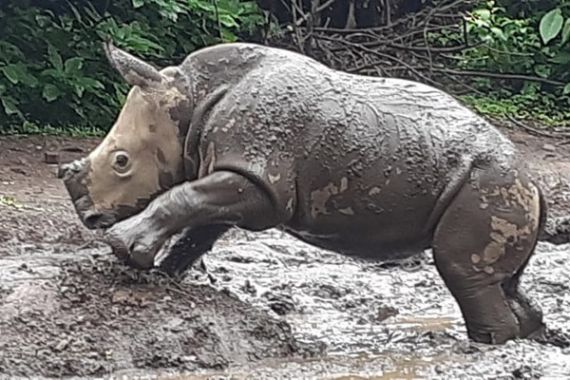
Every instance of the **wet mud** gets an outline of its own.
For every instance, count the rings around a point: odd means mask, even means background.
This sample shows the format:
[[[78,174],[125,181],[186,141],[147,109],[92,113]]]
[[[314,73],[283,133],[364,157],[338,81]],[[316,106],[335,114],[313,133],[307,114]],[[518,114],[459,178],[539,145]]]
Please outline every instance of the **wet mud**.
[[[274,230],[258,233],[230,230],[184,278],[175,280],[156,272],[142,272],[119,265],[107,247],[97,242],[95,235],[80,225],[64,190],[54,175],[54,168],[43,162],[44,152],[69,147],[62,160],[70,160],[90,149],[97,141],[44,138],[0,138],[0,378],[31,377],[210,379],[435,379],[481,378],[510,379],[567,378],[570,374],[570,245],[540,244],[523,277],[522,288],[542,307],[550,333],[544,342],[517,340],[498,347],[468,342],[459,309],[436,271],[430,251],[401,263],[360,261],[320,250]],[[552,215],[565,215],[570,194],[570,147],[564,145],[546,146],[554,142],[508,131],[544,186]]]
[[[167,279],[122,269],[97,254],[81,253],[72,258],[39,256],[27,257],[29,265],[22,265],[20,260],[1,260],[3,279],[12,285],[5,286],[2,301],[0,323],[3,333],[0,338],[3,354],[0,365],[7,373],[24,375],[39,374],[50,376],[88,375],[109,373],[132,368],[173,368],[191,370],[206,368],[224,369],[230,362],[247,363],[266,357],[280,357],[292,355],[298,351],[287,323],[274,320],[225,294],[200,284],[184,285],[170,283]]]

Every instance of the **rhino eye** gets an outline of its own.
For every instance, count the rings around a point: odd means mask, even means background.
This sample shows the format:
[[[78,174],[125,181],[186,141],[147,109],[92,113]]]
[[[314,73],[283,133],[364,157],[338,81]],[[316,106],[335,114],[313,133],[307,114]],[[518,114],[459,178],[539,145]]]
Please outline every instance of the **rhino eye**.
[[[119,167],[126,167],[128,163],[128,157],[124,154],[118,154],[116,157],[116,165]]]
[[[116,152],[114,156],[113,165],[114,169],[118,172],[122,174],[126,172],[129,168],[129,162],[130,164],[129,156],[124,152]]]

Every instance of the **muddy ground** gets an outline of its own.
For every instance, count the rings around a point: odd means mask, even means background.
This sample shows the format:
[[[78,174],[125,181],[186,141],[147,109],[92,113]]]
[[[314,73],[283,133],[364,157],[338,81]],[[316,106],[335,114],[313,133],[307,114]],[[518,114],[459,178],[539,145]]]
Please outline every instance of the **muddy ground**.
[[[0,139],[0,377],[99,377],[205,379],[333,379],[496,378],[500,379],[563,378],[570,376],[570,293],[570,246],[541,243],[524,277],[522,286],[543,308],[549,328],[553,331],[549,342],[540,343],[522,340],[495,347],[468,342],[458,307],[437,274],[429,250],[420,257],[400,264],[361,262],[311,247],[274,230],[256,234],[232,230],[180,282],[156,273],[140,272],[118,264],[107,247],[94,240],[94,235],[81,226],[60,182],[55,177],[54,167],[44,163],[45,152],[61,150],[64,162],[80,156],[95,146],[98,140],[33,137],[4,137]],[[569,214],[570,145],[563,141],[530,136],[520,131],[503,129],[519,147],[522,159],[529,162],[545,190],[552,216]]]

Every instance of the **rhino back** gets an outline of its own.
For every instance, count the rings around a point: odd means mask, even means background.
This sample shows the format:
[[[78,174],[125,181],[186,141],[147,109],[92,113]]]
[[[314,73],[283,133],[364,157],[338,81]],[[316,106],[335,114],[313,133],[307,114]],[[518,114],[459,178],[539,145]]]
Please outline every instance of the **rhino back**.
[[[444,189],[462,168],[491,165],[508,168],[512,164],[514,151],[512,143],[493,127],[445,93],[426,85],[403,80],[366,77],[347,74],[332,70],[306,57],[292,53],[269,49],[263,52],[263,57],[236,83],[212,113],[203,134],[203,156],[215,157],[211,168],[239,168],[266,186],[275,197],[277,205],[289,216],[288,227],[300,234],[310,230],[314,241],[320,235],[327,241],[341,229],[355,239],[371,235],[370,229],[381,231],[380,241],[404,241],[412,239],[426,229],[426,223]],[[345,241],[347,236],[338,236]]]

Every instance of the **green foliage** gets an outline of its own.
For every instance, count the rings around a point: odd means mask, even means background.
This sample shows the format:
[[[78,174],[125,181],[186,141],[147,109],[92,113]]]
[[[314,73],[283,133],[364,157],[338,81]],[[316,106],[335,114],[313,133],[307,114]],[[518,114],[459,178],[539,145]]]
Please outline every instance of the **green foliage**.
[[[536,116],[547,111],[551,116],[545,119],[568,123],[570,119],[570,115],[563,111],[570,105],[570,49],[570,2],[566,0],[527,1],[509,0],[488,0],[480,2],[479,6],[466,18],[469,41],[477,46],[463,52],[458,58],[459,68],[502,74],[517,74],[536,79],[530,80],[508,78],[496,80],[481,78],[473,78],[472,85],[488,95],[478,98],[477,107],[495,113],[498,107],[503,110],[531,110]],[[480,107],[486,101],[490,107]],[[498,87],[502,88],[501,92],[494,91]]]
[[[58,126],[44,125],[40,126],[36,124],[26,121],[20,124],[10,125],[6,128],[0,129],[0,135],[44,135],[55,136],[78,137],[102,137],[106,134],[104,128],[84,125],[78,126],[68,125]]]
[[[110,38],[119,46],[137,54],[159,66],[179,63],[187,54],[199,48],[223,41],[228,42],[251,38],[263,25],[263,17],[254,0],[67,0],[63,1],[0,0],[0,133],[40,133],[82,135],[98,135],[110,127],[126,94],[127,87],[105,60],[101,42]],[[513,115],[543,119],[545,123],[570,124],[570,115],[566,110],[570,104],[570,0],[481,0],[466,19],[468,40],[473,47],[451,57],[448,64],[462,69],[502,74],[515,74],[538,78],[532,81],[516,78],[463,77],[481,94],[464,97],[466,102],[480,111],[498,116]],[[464,35],[456,29],[444,29],[437,32],[428,32],[428,38],[439,46],[456,46],[463,43]]]
[[[512,117],[519,119],[526,119],[540,122],[545,125],[558,127],[562,125],[566,125],[570,119],[570,112],[559,106],[556,96],[552,94],[542,94],[538,95],[492,92],[485,95],[467,95],[460,97],[464,103],[482,114],[488,115],[498,119],[505,119]]]
[[[495,1],[487,1],[484,7],[474,10],[468,19],[467,30],[470,39],[475,43],[480,43],[477,48],[466,50],[462,55],[459,64],[461,68],[502,73],[518,73],[544,76],[550,70],[544,67],[545,58],[538,31],[533,24],[532,20],[527,18],[513,18],[506,14],[504,8],[495,6]]]
[[[44,130],[57,131],[64,126],[73,125],[80,129],[109,128],[128,89],[109,65],[104,56],[102,42],[110,38],[119,46],[144,57],[161,66],[178,63],[185,56],[196,49],[222,41],[226,42],[248,37],[264,21],[254,1],[230,0],[92,0],[79,0],[35,2],[17,1],[0,2],[0,133],[11,131],[35,131],[40,124]]]

